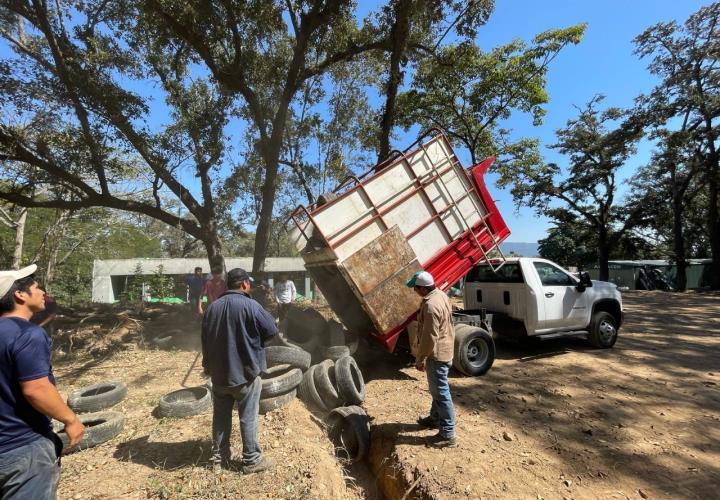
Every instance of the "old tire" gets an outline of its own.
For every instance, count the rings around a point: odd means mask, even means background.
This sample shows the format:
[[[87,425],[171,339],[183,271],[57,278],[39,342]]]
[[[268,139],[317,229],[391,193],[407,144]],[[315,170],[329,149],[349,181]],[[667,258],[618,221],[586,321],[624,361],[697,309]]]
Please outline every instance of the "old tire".
[[[347,404],[354,405],[361,404],[365,398],[365,386],[362,374],[354,358],[348,356],[339,359],[335,364],[335,368],[334,373],[339,395],[342,401]]]
[[[455,339],[453,365],[460,372],[468,376],[479,376],[484,374],[491,368],[495,358],[496,351],[494,342],[491,335],[483,329],[465,324],[457,324],[455,327]]]
[[[297,368],[289,368],[291,369],[278,374],[273,373],[271,376],[262,379],[261,399],[271,398],[288,392],[296,388],[301,383],[303,376],[301,369]]]
[[[617,340],[618,331],[616,319],[608,312],[601,311],[594,314],[591,321],[590,330],[588,337],[589,342],[594,346],[600,348],[609,348],[613,347]]]
[[[272,367],[283,364],[288,364],[295,368],[299,368],[303,371],[306,371],[309,367],[311,363],[311,357],[310,353],[302,349],[294,347],[276,346],[269,346],[265,348],[266,359],[268,367]]]
[[[337,345],[335,346],[330,346],[325,348],[323,352],[323,357],[330,360],[335,361],[339,360],[341,358],[350,356],[350,350],[348,346],[342,345]]]
[[[206,386],[198,386],[174,391],[163,396],[160,399],[158,410],[158,415],[162,417],[186,417],[200,414],[209,408],[212,400],[210,389]]]
[[[321,339],[326,338],[327,334],[328,324],[324,317],[317,311],[313,309],[302,309],[295,307],[288,308],[286,319],[287,330],[286,334],[289,341],[298,345],[308,352],[314,352],[320,344]]]
[[[335,386],[335,373],[334,362],[331,360],[325,360],[317,365],[314,375],[314,381],[317,391],[325,405],[329,409],[333,409],[342,406],[343,401],[339,396],[338,392]]]
[[[90,413],[79,415],[79,419],[85,427],[85,432],[79,444],[72,449],[68,449],[69,441],[67,434],[64,431],[64,427],[59,428],[56,432],[63,443],[63,454],[71,453],[93,447],[106,442],[118,435],[124,429],[124,416],[122,413],[113,411]]]
[[[314,380],[314,374],[318,365],[312,365],[305,373],[302,381],[298,387],[298,396],[308,407],[313,412],[323,415],[327,414],[328,409],[318,392]]]
[[[154,338],[150,340],[150,343],[160,349],[171,349],[173,345],[173,335],[168,335],[166,336],[159,336]]]
[[[353,463],[360,461],[367,455],[370,443],[370,433],[369,418],[363,409],[358,406],[338,407],[331,411],[326,420],[328,427],[328,435],[335,446],[336,454],[339,458],[348,462]]]
[[[78,389],[69,394],[68,401],[68,406],[74,411],[79,413],[88,412],[96,412],[113,406],[124,399],[127,394],[127,386],[123,382],[117,381],[107,381]]]
[[[265,414],[276,409],[283,407],[290,403],[296,396],[297,392],[296,389],[292,389],[291,391],[284,394],[273,397],[261,399],[259,405],[259,414]]]

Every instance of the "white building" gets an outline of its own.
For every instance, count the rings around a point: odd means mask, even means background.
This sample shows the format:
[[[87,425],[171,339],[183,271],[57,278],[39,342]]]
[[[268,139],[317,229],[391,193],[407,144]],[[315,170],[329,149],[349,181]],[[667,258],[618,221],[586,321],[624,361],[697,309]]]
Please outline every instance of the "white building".
[[[142,270],[141,274],[149,277],[155,273],[162,264],[163,274],[183,278],[193,273],[195,267],[202,267],[204,273],[208,273],[210,269],[208,258],[137,258],[128,259],[95,260],[93,264],[92,301],[100,303],[111,303],[118,299],[119,295],[125,288],[127,278],[135,275],[138,263]],[[298,292],[307,297],[312,297],[312,282],[305,269],[301,258],[285,257],[272,257],[265,260],[265,273],[271,287],[278,274],[285,273],[295,282]],[[227,270],[239,267],[250,271],[252,267],[252,257],[230,257],[225,259],[225,265]]]

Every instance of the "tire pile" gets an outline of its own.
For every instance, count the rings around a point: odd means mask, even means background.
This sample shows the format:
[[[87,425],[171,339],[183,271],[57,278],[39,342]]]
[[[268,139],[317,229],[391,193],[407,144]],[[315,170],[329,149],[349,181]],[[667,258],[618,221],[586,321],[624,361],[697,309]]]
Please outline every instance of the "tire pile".
[[[62,424],[57,423],[54,429],[63,443],[63,453],[75,452],[93,447],[110,440],[122,432],[124,425],[124,414],[117,411],[102,411],[114,406],[125,398],[127,394],[127,386],[122,381],[108,381],[77,389],[68,396],[68,405],[76,414],[85,427],[85,433],[79,444],[71,450],[67,449],[69,441]]]
[[[288,340],[281,339],[284,345],[267,347],[268,378],[264,375],[263,385],[272,383],[285,390],[285,398],[276,407],[286,404],[297,395],[314,415],[324,419],[328,429],[328,435],[335,445],[338,457],[347,462],[357,462],[365,457],[370,443],[369,418],[360,406],[365,398],[365,383],[361,372],[353,356],[358,346],[358,337],[345,330],[341,324],[335,321],[326,321],[317,311],[310,309],[303,310],[294,308],[289,310],[285,326]],[[261,410],[270,403],[270,399],[261,399]],[[292,370],[300,370],[303,374],[298,382],[297,371],[291,376]],[[277,379],[284,374],[287,379]],[[279,400],[283,396],[274,396]]]

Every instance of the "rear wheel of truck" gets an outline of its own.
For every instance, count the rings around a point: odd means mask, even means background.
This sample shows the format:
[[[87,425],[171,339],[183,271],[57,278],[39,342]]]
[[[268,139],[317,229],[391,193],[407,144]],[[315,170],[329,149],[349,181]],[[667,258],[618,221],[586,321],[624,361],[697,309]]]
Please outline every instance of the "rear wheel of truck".
[[[491,367],[495,358],[495,345],[491,335],[486,331],[480,328],[464,324],[455,324],[455,351],[453,359],[453,366],[462,373],[469,376],[477,376],[485,374]]]
[[[588,340],[593,346],[601,348],[612,348],[617,339],[618,331],[615,319],[610,313],[602,311],[594,314],[591,323],[590,332],[588,336]]]

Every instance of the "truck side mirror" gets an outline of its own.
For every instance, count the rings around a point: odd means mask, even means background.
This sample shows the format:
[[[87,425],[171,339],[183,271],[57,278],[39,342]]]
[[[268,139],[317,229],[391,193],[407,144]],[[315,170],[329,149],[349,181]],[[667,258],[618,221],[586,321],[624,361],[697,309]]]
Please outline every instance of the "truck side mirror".
[[[579,283],[577,287],[578,291],[583,291],[587,288],[592,287],[592,282],[589,273],[584,271],[580,271],[578,275],[579,277]]]

